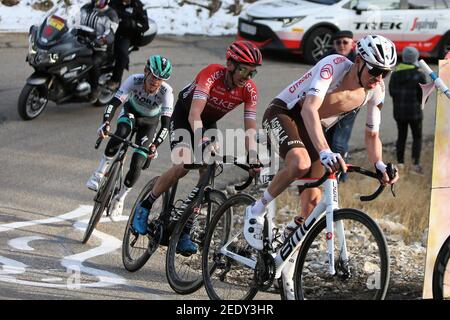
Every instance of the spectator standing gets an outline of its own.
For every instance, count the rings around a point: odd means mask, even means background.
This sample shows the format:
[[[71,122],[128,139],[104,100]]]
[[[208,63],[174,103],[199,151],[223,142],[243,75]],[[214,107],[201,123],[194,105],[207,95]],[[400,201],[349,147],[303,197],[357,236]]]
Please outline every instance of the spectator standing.
[[[389,92],[393,99],[393,108],[394,118],[397,124],[398,130],[398,136],[396,146],[396,155],[399,168],[404,168],[404,156],[408,130],[408,126],[411,128],[413,140],[412,151],[412,157],[413,163],[412,168],[412,172],[422,174],[423,170],[420,164],[420,160],[422,140],[422,127],[423,113],[421,105],[422,91],[419,83],[426,84],[426,76],[419,70],[418,65],[419,52],[416,48],[408,46],[403,49],[402,56],[402,63],[397,66],[390,79],[389,88]]]
[[[340,153],[345,160],[348,153],[348,142],[350,138],[356,116],[359,110],[358,108],[348,114],[332,127],[326,131],[325,136],[332,151]],[[332,54],[339,54],[346,57],[353,62],[355,61],[356,53],[354,47],[353,33],[348,30],[340,30],[333,37],[333,49],[326,53],[325,57]],[[348,176],[344,173],[340,176],[340,181],[345,181]]]
[[[119,25],[116,33],[114,49],[115,63],[112,77],[107,86],[112,90],[116,90],[120,85],[124,70],[129,68],[129,47],[138,43],[142,35],[149,27],[147,13],[140,0],[111,0],[111,6],[117,13],[119,17]]]

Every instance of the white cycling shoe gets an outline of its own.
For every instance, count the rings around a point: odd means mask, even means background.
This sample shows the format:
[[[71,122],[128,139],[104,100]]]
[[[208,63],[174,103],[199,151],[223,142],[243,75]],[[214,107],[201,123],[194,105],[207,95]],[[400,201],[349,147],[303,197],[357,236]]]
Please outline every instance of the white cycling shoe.
[[[124,201],[120,201],[118,198],[114,198],[113,201],[109,217],[111,221],[116,222],[118,222],[119,221],[123,211]]]
[[[90,190],[97,192],[100,184],[104,176],[104,175],[98,172],[94,172],[87,182],[86,185]]]
[[[264,220],[264,215],[260,216],[254,217],[251,211],[252,206],[248,206],[245,213],[244,232],[244,236],[249,245],[258,250],[263,250],[263,236]]]

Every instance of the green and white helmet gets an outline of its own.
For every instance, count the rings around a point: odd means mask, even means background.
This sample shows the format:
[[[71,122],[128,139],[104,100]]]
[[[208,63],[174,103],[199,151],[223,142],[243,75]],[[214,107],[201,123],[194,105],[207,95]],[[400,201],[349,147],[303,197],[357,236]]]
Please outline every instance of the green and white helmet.
[[[170,78],[172,70],[172,66],[170,60],[162,56],[158,55],[151,55],[147,60],[146,65],[146,69],[150,71],[155,77],[163,80],[167,80]]]

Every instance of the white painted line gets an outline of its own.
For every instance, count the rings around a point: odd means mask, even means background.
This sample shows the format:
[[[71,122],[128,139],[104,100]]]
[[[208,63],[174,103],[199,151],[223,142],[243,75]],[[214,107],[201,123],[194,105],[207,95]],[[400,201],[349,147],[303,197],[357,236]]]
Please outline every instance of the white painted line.
[[[8,245],[15,249],[23,251],[31,251],[36,250],[28,245],[28,243],[32,241],[45,239],[44,237],[36,236],[29,236],[27,237],[22,237],[13,239],[8,242]]]
[[[112,236],[94,229],[93,234],[101,240],[101,245],[97,247],[84,252],[62,258],[61,265],[66,268],[68,275],[67,279],[56,277],[52,277],[44,278],[39,281],[32,281],[17,279],[15,275],[23,274],[27,271],[46,274],[50,270],[40,270],[32,269],[21,262],[0,256],[0,281],[22,285],[52,288],[59,288],[73,290],[78,290],[82,288],[103,287],[118,285],[125,285],[131,288],[139,288],[127,283],[126,279],[113,273],[83,265],[83,262],[88,259],[114,251],[121,247],[122,241]],[[19,222],[0,225],[0,232],[4,232],[26,227],[72,220],[92,213],[93,206],[82,205],[78,208],[68,213],[55,217],[39,220]],[[31,236],[27,237],[22,237],[10,240],[8,244],[12,247],[19,250],[28,251],[35,250],[27,244],[32,241],[44,239],[38,236]],[[73,226],[80,231],[85,231],[89,219],[83,219],[74,223]],[[91,275],[99,279],[97,282],[81,282],[81,274],[83,273]],[[146,294],[149,299],[163,299],[162,296],[155,294]],[[127,221],[129,216],[121,216],[118,221]],[[104,217],[99,222],[111,222],[110,218]],[[59,272],[61,270],[53,269],[51,270]]]
[[[54,277],[52,278],[45,278],[41,279],[41,281],[46,282],[60,282],[64,280],[61,278]]]
[[[92,206],[81,205],[80,207],[72,211],[62,215],[55,217],[45,219],[28,221],[18,222],[0,225],[0,232],[4,232],[25,227],[43,224],[47,224],[61,222],[67,220],[72,220],[79,217],[87,214],[92,211]]]
[[[0,263],[4,265],[0,265],[1,269],[0,272],[0,276],[5,275],[21,274],[25,272],[27,267],[28,266],[18,261],[1,256],[0,257]]]
[[[103,255],[121,248],[122,241],[112,236],[94,229],[93,234],[91,234],[101,239],[101,245],[99,246],[84,252],[70,256],[64,257],[60,263],[69,271],[78,271],[90,274],[99,278],[101,281],[94,283],[83,283],[82,287],[101,287],[115,285],[121,285],[126,284],[126,279],[113,273],[102,270],[89,267],[83,265],[83,261],[84,261],[97,256]],[[86,219],[75,222],[74,227],[79,230],[84,232],[89,221],[88,219]],[[100,222],[112,222],[109,218],[105,217],[100,220]],[[126,220],[129,218],[122,215],[121,220]]]

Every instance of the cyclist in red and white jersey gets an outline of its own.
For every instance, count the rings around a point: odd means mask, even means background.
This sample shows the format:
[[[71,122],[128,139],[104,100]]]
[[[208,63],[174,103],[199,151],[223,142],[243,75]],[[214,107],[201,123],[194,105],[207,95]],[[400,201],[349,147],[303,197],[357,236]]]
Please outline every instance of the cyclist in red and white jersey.
[[[382,160],[382,145],[379,135],[382,108],[385,94],[383,78],[395,67],[397,58],[394,44],[389,39],[376,35],[363,37],[357,44],[357,57],[354,63],[339,55],[326,56],[304,75],[284,89],[271,103],[263,116],[263,126],[275,139],[279,149],[279,154],[284,160],[284,166],[274,177],[271,183],[260,199],[246,209],[246,217],[244,227],[244,236],[250,245],[260,251],[263,247],[263,228],[267,205],[287,188],[296,178],[305,177],[320,178],[323,174],[325,169],[335,172],[341,167],[346,171],[346,165],[340,154],[330,149],[324,136],[323,127],[330,127],[348,112],[361,107],[367,107],[365,139],[369,159],[382,174],[384,183],[393,185],[398,179],[398,175],[391,180],[386,173],[386,166]],[[322,197],[319,188],[304,190],[301,195],[301,217],[306,218]]]
[[[183,159],[183,163],[175,164],[158,179],[148,198],[138,205],[133,224],[134,229],[144,235],[147,231],[147,218],[153,202],[162,194],[188,173],[184,167],[184,163],[192,163],[191,153],[195,146],[202,150],[210,148],[211,139],[204,134],[207,129],[216,128],[216,122],[226,114],[242,104],[244,105],[244,125],[246,131],[251,130],[256,133],[256,109],[258,101],[258,90],[252,79],[257,73],[256,68],[262,64],[262,55],[258,48],[246,41],[238,41],[231,44],[227,49],[226,56],[227,61],[226,65],[212,64],[203,69],[190,84],[185,87],[179,94],[170,123],[170,142],[172,153]],[[193,253],[197,252],[197,246],[190,240],[190,236],[186,233],[181,236],[178,246],[182,253]],[[255,159],[250,158],[250,163],[256,160],[256,142],[246,138],[246,149]],[[190,139],[184,140],[177,133],[183,129],[190,134]]]

